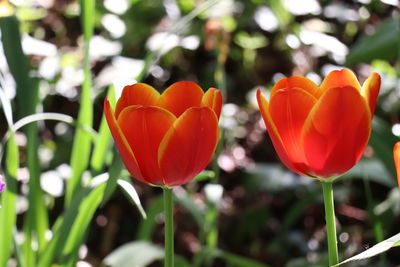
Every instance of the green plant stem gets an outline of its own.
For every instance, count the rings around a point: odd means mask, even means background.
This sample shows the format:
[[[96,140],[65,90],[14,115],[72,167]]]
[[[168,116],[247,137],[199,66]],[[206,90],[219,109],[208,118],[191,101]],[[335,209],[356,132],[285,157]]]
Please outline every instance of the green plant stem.
[[[325,214],[326,222],[327,234],[328,246],[329,262],[329,266],[336,265],[339,261],[337,245],[336,229],[335,218],[334,204],[333,195],[333,182],[322,182],[323,191],[324,199]]]
[[[165,231],[165,253],[164,266],[167,267],[173,267],[174,265],[174,238],[173,211],[173,202],[172,189],[170,188],[166,188],[166,186],[163,190],[164,204],[165,228],[164,233]]]

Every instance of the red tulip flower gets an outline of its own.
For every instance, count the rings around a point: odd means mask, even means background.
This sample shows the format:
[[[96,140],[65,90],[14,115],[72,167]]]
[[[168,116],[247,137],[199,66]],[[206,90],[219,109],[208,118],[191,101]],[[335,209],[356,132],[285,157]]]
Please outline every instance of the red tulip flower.
[[[110,129],[125,166],[133,177],[145,183],[162,186],[175,186],[187,183],[207,166],[215,150],[219,136],[218,122],[221,110],[222,100],[220,91],[211,87],[206,93],[194,82],[177,82],[172,85],[161,95],[152,87],[143,83],[139,83],[125,87],[113,113],[107,98],[104,102],[104,111]]]
[[[400,142],[397,142],[394,147],[393,152],[394,159],[397,176],[398,184],[399,188],[400,186]]]
[[[302,175],[318,178],[334,178],[346,172],[358,162],[369,140],[371,129],[371,120],[373,116],[380,87],[380,76],[374,72],[361,87],[353,72],[347,69],[343,69],[339,71],[332,71],[319,86],[307,78],[296,76],[279,80],[272,89],[269,103],[259,89],[257,93],[258,104],[272,142],[281,161],[292,171]]]

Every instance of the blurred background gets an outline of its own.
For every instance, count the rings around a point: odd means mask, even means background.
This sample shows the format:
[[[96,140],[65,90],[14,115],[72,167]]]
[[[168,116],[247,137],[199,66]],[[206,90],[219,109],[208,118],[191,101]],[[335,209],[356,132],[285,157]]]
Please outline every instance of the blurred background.
[[[101,131],[103,101],[110,87],[115,89],[117,97],[123,86],[139,81],[148,83],[162,91],[175,81],[184,80],[196,81],[204,90],[210,87],[220,88],[225,96],[220,125],[223,132],[223,138],[215,158],[207,171],[186,186],[175,189],[175,251],[178,256],[176,266],[326,266],[326,240],[322,188],[317,181],[291,173],[279,161],[267,134],[256,104],[255,93],[259,87],[267,94],[275,82],[285,76],[302,75],[319,84],[330,71],[345,67],[352,69],[362,83],[374,70],[383,77],[370,143],[361,162],[334,184],[339,248],[343,260],[399,232],[400,218],[400,193],[397,187],[392,155],[393,145],[400,137],[400,0],[297,1],[293,0],[223,0],[217,1],[187,0],[98,0],[89,14],[94,24],[87,57],[92,79],[90,90],[93,114],[92,131]],[[1,92],[12,106],[0,113],[0,136],[6,136],[10,116],[16,121],[31,113],[53,112],[58,114],[56,120],[38,120],[37,149],[40,184],[50,227],[63,214],[66,185],[71,173],[71,157],[75,128],[67,124],[70,118],[77,118],[80,110],[82,86],[86,77],[83,60],[85,54],[80,2],[71,0],[14,0],[0,2],[0,17],[15,13],[18,23],[12,30],[2,18],[1,31],[22,36],[20,40],[28,67],[18,61],[12,67],[0,46]],[[117,266],[120,259],[134,266],[161,266],[163,239],[163,222],[161,190],[132,180],[147,216],[147,221],[126,196],[125,190],[116,189],[89,220],[79,252],[78,266]],[[16,131],[15,141],[19,149],[16,191],[16,235],[23,230],[30,206],[29,195],[28,137],[25,131]],[[20,104],[31,99],[29,94],[20,96],[17,72],[25,68],[38,89],[38,100],[31,112],[21,110]],[[400,259],[398,247],[383,255],[346,266],[398,266]],[[112,167],[112,141],[108,141],[104,165],[97,169],[92,165],[81,177],[98,175]],[[15,267],[17,259],[14,252],[7,264]],[[130,250],[115,252],[121,245],[130,245]],[[8,52],[18,43],[8,43]]]

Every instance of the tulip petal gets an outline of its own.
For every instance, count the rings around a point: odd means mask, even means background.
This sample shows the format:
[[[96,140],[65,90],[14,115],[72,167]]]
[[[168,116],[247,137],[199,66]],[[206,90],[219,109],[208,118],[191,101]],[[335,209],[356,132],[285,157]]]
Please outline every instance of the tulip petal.
[[[380,89],[381,79],[380,75],[376,73],[372,73],[364,83],[361,90],[361,94],[367,102],[369,106],[371,112],[371,116],[373,116],[375,110],[377,99],[379,92]]]
[[[298,76],[291,76],[293,77],[284,78],[280,79],[274,86],[272,89],[270,99],[271,101],[276,92],[280,90],[281,89],[289,89],[296,88],[301,89],[307,92],[313,96],[317,99],[321,96],[321,91],[317,85],[312,81],[311,80],[304,77]]]
[[[159,106],[168,110],[178,117],[186,110],[191,107],[199,107],[201,103],[203,95],[204,94],[202,90],[196,83],[187,81],[181,81],[173,84],[164,91],[159,100],[158,105]]]
[[[295,164],[305,164],[306,161],[303,149],[300,142],[302,128],[306,119],[317,100],[311,95],[305,91],[297,88],[293,88],[291,89],[283,89],[276,92],[273,99],[270,102],[269,109],[269,113],[273,122],[274,122],[277,130],[287,152],[289,159]]]
[[[359,92],[356,88],[349,86],[329,88],[321,97],[311,111],[304,125],[301,139],[308,165],[312,171],[311,175],[317,176],[323,178],[336,176],[345,172],[358,162],[367,144],[370,135],[371,127],[371,117],[368,105],[361,96]]]
[[[268,132],[274,147],[280,159],[284,164],[287,167],[294,172],[301,174],[307,174],[306,170],[303,165],[299,164],[295,165],[289,157],[289,153],[286,149],[280,135],[274,122],[271,117],[270,112],[269,114],[270,107],[268,102],[259,88],[257,92],[257,97],[258,105],[264,121],[266,125]]]
[[[163,177],[158,164],[158,148],[161,141],[168,130],[177,118],[167,110],[153,106],[149,107],[137,106],[129,106],[122,111],[118,119],[119,125],[135,155],[143,177],[151,184],[163,184]]]
[[[222,105],[222,97],[221,92],[217,89],[213,88],[209,88],[205,94],[204,94],[202,99],[201,106],[209,107],[209,108],[213,109],[217,116],[218,119],[220,116]]]
[[[398,184],[399,188],[400,186],[400,142],[397,142],[394,147],[393,152],[394,159],[397,176]]]
[[[343,69],[339,70],[335,70],[330,72],[325,78],[320,86],[321,91],[324,92],[329,89],[337,87],[351,86],[360,91],[361,89],[360,85],[355,75],[351,70],[347,69]]]
[[[122,110],[126,107],[133,105],[138,105],[147,106],[156,105],[159,99],[160,95],[156,89],[149,85],[142,83],[136,83],[136,84],[125,86],[119,99],[117,103],[115,112],[115,116],[117,120]]]
[[[111,109],[110,104],[107,97],[104,102],[104,113],[106,118],[116,146],[127,169],[132,176],[143,182],[148,183],[143,177],[140,170],[138,163],[133,153],[131,148],[128,143]]]
[[[192,179],[207,166],[215,150],[219,137],[218,120],[215,113],[209,107],[194,107],[189,109],[178,118],[165,136],[160,145],[158,155],[159,165],[165,178],[164,183],[169,186],[174,186],[183,184],[188,182]]]

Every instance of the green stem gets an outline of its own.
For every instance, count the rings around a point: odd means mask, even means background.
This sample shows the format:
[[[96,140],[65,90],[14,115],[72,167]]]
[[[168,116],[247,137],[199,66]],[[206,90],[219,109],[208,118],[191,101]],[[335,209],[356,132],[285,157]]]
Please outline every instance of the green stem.
[[[164,267],[173,267],[174,265],[174,238],[173,211],[173,204],[172,189],[170,188],[166,188],[166,186],[163,190],[164,206],[165,226],[165,252]]]
[[[325,212],[326,222],[327,234],[328,244],[329,262],[329,266],[335,265],[339,263],[338,251],[337,246],[336,227],[335,222],[335,216],[333,196],[333,187],[332,189],[333,183],[331,182],[322,182],[323,191],[324,199]]]

